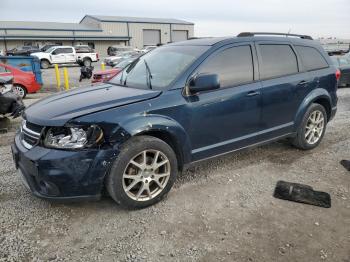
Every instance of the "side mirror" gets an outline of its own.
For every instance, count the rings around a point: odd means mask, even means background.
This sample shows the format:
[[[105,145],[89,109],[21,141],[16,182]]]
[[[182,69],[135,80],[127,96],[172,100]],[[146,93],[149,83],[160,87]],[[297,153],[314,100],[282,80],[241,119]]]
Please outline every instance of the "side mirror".
[[[52,54],[53,55],[57,55],[57,53],[56,50],[52,51],[51,55]]]
[[[192,78],[189,82],[188,89],[190,94],[195,94],[202,91],[206,91],[218,89],[220,88],[220,84],[219,77],[217,74],[200,74]]]

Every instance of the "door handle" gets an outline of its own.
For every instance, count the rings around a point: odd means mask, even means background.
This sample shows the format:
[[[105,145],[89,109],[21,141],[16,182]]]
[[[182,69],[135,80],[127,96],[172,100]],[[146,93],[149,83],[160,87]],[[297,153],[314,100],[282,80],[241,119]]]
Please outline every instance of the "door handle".
[[[248,92],[246,96],[249,97],[260,95],[260,92],[258,91],[251,91],[249,92]]]
[[[303,86],[308,84],[309,82],[305,80],[300,81],[297,85],[299,86]]]

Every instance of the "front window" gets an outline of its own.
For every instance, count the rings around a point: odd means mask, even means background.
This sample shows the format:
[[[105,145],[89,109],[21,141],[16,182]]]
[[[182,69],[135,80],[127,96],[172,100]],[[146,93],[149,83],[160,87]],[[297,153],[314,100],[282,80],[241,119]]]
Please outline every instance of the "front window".
[[[148,89],[164,90],[183,72],[201,55],[208,50],[208,46],[164,46],[144,55],[136,60],[121,73],[111,80],[111,84],[123,85],[137,88]]]

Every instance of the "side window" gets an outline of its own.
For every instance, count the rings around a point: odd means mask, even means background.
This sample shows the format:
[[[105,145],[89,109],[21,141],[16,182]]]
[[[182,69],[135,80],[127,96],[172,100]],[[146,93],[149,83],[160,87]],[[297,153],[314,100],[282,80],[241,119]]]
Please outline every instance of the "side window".
[[[261,79],[265,79],[279,77],[287,75],[294,74],[298,72],[298,67],[297,58],[293,50],[290,45],[274,44],[260,44],[259,47],[261,56],[260,67],[260,75]]]
[[[68,53],[73,53],[73,49],[71,48],[63,48],[63,52],[61,53],[70,54]]]
[[[312,47],[300,46],[296,46],[296,49],[306,70],[308,71],[325,68],[328,67],[328,64],[324,57],[322,56],[318,50]]]
[[[61,48],[58,48],[54,50],[53,53],[53,54],[58,55],[59,54],[63,54],[64,53],[63,50],[65,49]]]
[[[200,67],[197,73],[213,73],[218,74],[220,81],[221,88],[229,87],[253,81],[253,63],[252,56],[251,47],[247,45],[248,46],[241,46],[228,48],[218,53],[208,57]]]

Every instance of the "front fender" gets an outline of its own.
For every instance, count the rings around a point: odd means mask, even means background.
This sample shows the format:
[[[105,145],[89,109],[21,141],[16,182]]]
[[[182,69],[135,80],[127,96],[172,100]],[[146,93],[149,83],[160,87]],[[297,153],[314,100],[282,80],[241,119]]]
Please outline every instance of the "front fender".
[[[302,120],[305,113],[310,105],[315,101],[319,99],[324,99],[328,101],[330,107],[331,105],[331,98],[329,94],[326,90],[321,88],[316,88],[318,89],[315,89],[306,96],[300,105],[297,112],[294,122],[295,123],[294,128],[296,132],[296,130],[300,124]]]
[[[183,163],[185,164],[190,162],[191,158],[190,154],[191,150],[190,140],[186,132],[182,126],[178,122],[171,118],[165,116],[148,114],[144,114],[120,123],[119,122],[119,127],[116,131],[112,136],[112,140],[117,141],[120,143],[124,142],[133,136],[145,134],[153,132],[161,133],[171,138],[172,142],[176,147],[181,154]]]

